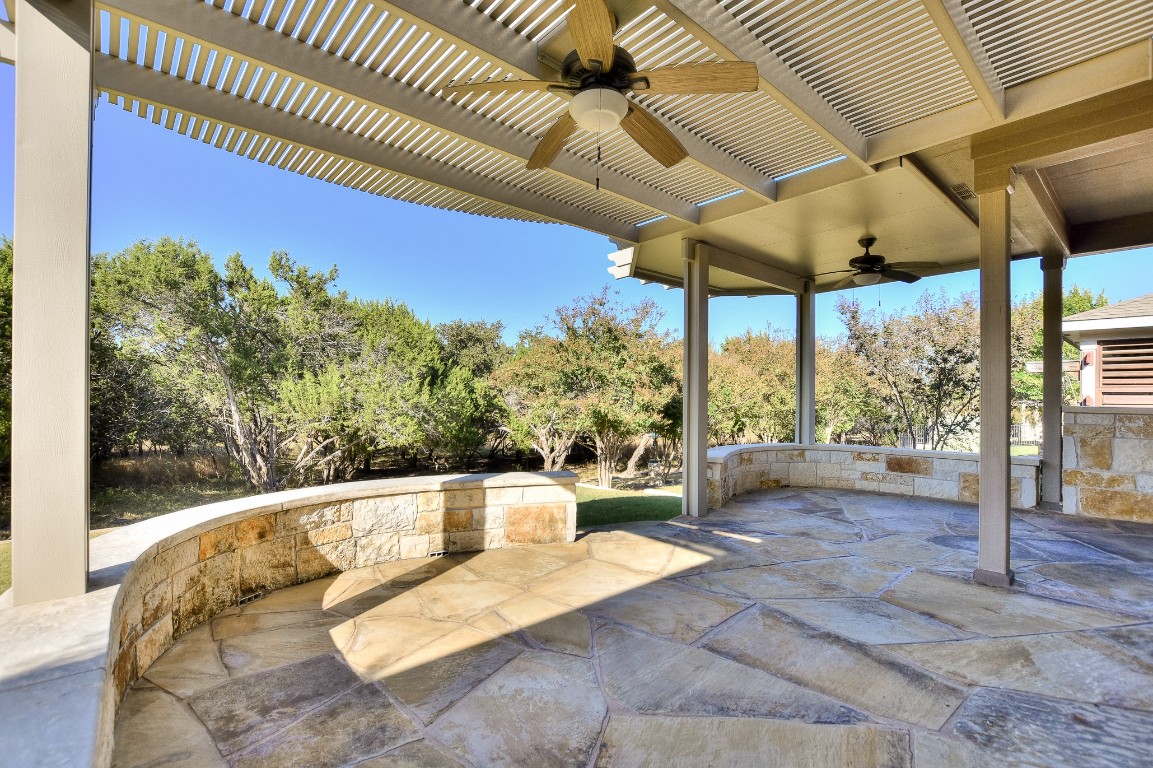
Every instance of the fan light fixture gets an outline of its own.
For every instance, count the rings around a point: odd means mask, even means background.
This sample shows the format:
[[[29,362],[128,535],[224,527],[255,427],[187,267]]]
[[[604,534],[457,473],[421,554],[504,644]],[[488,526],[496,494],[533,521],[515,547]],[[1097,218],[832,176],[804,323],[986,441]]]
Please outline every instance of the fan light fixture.
[[[618,127],[628,112],[628,101],[624,95],[613,88],[596,87],[583,90],[575,94],[570,102],[569,111],[573,119],[581,129],[592,132],[603,132]]]
[[[852,279],[855,284],[859,286],[868,286],[878,284],[882,276],[880,272],[860,272],[852,275]]]

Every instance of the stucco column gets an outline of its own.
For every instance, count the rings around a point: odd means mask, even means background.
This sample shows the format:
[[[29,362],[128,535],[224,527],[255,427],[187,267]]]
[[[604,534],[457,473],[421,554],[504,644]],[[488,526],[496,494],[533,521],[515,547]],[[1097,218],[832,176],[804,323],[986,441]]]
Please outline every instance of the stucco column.
[[[806,282],[804,290],[797,294],[796,369],[796,443],[810,445],[816,443],[815,372],[816,358],[815,303],[811,282]]]
[[[707,390],[708,368],[708,257],[705,249],[698,248],[696,241],[685,239],[683,243],[684,267],[684,297],[683,440],[683,483],[682,512],[687,515],[700,516],[707,514],[708,504],[707,471]]]
[[[1007,189],[1002,188],[980,194],[980,419],[979,548],[978,565],[973,578],[979,583],[997,586],[1009,586],[1014,579],[1009,564],[1011,467],[1010,462],[1010,196]]]
[[[15,73],[15,161],[12,407],[12,465],[13,598],[18,605],[82,594],[87,585],[89,448],[88,412],[90,155],[93,95],[92,72],[93,4],[79,0],[16,0],[17,62]]]
[[[1062,327],[1063,313],[1063,272],[1067,259],[1060,255],[1045,255],[1041,261],[1043,276],[1043,439],[1041,455],[1041,509],[1060,510],[1062,501],[1062,481],[1063,351]]]

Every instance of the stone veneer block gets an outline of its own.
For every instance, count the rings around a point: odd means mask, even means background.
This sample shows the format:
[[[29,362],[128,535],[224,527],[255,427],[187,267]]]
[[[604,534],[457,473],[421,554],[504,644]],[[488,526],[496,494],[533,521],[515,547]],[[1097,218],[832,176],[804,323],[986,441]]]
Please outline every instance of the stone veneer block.
[[[932,475],[933,469],[933,461],[928,458],[921,458],[906,456],[892,455],[886,457],[886,471],[894,473],[910,474],[926,476]]]
[[[1080,512],[1092,516],[1143,522],[1153,522],[1153,493],[1135,492],[1083,487],[1079,489]]]
[[[561,503],[513,505],[506,509],[505,542],[511,545],[521,544],[560,543],[568,540],[566,506]]]
[[[449,490],[444,493],[444,508],[449,509],[470,508],[484,506],[484,489],[468,489],[464,490]]]
[[[351,509],[347,504],[329,504],[313,505],[283,512],[277,515],[277,530],[281,533],[295,533],[303,531],[312,531],[332,526],[341,523],[350,523],[352,518]]]
[[[1115,472],[1132,473],[1143,471],[1153,466],[1153,440],[1148,440],[1133,438],[1115,438],[1112,444],[1112,463],[1110,468]]]
[[[272,538],[276,531],[276,514],[268,514],[257,517],[246,519],[239,522],[236,527],[236,533],[237,545],[241,547],[247,547]]]
[[[290,537],[282,537],[239,550],[239,588],[241,596],[272,591],[296,583],[296,560],[294,539]]]
[[[356,567],[356,540],[350,538],[341,542],[311,546],[298,547],[296,554],[296,578],[298,582],[308,581]]]
[[[1115,436],[1119,438],[1135,438],[1143,440],[1153,440],[1153,414],[1120,414],[1115,417]],[[1101,414],[1097,417],[1107,418],[1107,415]],[[1088,416],[1096,414],[1086,414],[1083,416]]]
[[[200,535],[199,540],[199,560],[206,560],[219,554],[234,551],[236,547],[236,529],[234,524],[213,529]]]
[[[179,636],[231,606],[235,605],[240,595],[238,583],[238,557],[236,553],[225,553],[198,563],[174,574],[172,582],[174,609],[174,638]]]
[[[374,565],[378,563],[400,559],[400,533],[395,531],[367,534],[356,538],[356,567],[362,567]]]
[[[443,498],[441,493],[437,492],[422,492],[417,495],[417,505],[418,513],[439,512],[443,509]]]
[[[407,531],[415,528],[417,513],[417,501],[414,493],[405,495],[355,500],[349,503],[352,513],[352,523],[354,535],[358,536],[368,533],[376,533],[388,531]]]

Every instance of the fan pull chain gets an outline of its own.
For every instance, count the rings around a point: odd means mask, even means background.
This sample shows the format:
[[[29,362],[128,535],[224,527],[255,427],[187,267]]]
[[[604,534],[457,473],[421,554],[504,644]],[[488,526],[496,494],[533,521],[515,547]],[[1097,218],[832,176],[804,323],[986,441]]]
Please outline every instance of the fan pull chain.
[[[601,165],[601,152],[600,135],[598,132],[597,137],[597,146],[596,169],[596,174],[595,185],[596,191],[600,192],[600,177],[599,177]]]

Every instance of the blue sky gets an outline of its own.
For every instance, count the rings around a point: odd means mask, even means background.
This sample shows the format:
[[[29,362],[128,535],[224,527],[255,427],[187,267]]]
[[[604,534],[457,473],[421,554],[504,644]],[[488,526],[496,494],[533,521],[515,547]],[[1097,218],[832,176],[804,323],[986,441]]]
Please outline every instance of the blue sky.
[[[520,330],[542,323],[554,308],[612,284],[626,303],[650,297],[665,310],[665,329],[680,334],[682,292],[630,280],[613,281],[607,274],[607,254],[615,248],[606,238],[571,227],[519,223],[443,211],[392,201],[283,171],[205,146],[101,101],[94,122],[92,250],[117,251],[135,241],[169,235],[194,239],[221,261],[239,251],[251,265],[262,268],[273,250],[286,250],[295,260],[318,269],[339,266],[339,286],[357,297],[400,299],[429,321],[502,319],[510,341]],[[1146,266],[1153,248],[1129,253],[1073,259],[1066,271],[1066,282],[1105,291],[1111,302],[1153,292],[1153,271]],[[714,342],[766,324],[789,330],[794,329],[794,302],[790,297],[726,298],[711,301],[710,334]],[[944,289],[953,294],[978,288],[976,271],[920,280],[916,285],[891,284],[854,290],[862,305],[891,311],[912,306],[922,291]],[[0,233],[12,234],[13,156],[13,67],[0,64]],[[1040,291],[1041,273],[1036,260],[1013,265],[1013,295],[1022,296]],[[837,295],[818,295],[818,334],[832,336],[843,330],[833,307]]]

